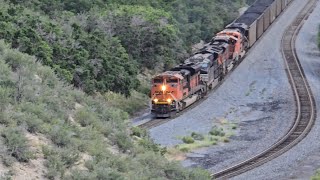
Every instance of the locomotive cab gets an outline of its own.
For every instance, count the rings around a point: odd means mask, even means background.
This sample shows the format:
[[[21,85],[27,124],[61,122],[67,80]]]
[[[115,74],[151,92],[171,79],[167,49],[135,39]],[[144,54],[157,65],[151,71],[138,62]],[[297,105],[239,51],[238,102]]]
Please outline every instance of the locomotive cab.
[[[177,112],[194,103],[197,99],[201,98],[201,92],[203,92],[205,87],[201,84],[200,77],[200,72],[201,68],[200,64],[188,63],[190,64],[183,64],[175,67],[170,70],[172,71],[167,71],[153,78],[152,82],[151,97],[152,105],[151,112],[158,117],[169,117]]]
[[[177,111],[178,104],[177,103],[182,97],[182,81],[183,77],[175,72],[169,71],[168,71],[154,78],[153,78],[152,82],[151,97],[151,105],[152,103],[151,111],[152,113],[157,115],[157,117],[168,117],[173,113]]]

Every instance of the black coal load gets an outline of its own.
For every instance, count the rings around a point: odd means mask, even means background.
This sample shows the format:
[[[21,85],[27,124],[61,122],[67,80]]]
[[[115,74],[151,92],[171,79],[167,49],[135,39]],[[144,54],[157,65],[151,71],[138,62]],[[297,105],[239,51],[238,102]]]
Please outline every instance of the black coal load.
[[[267,8],[266,6],[262,5],[256,5],[256,4],[248,8],[245,12],[246,13],[255,13],[260,14],[260,15],[264,13]]]
[[[235,22],[238,23],[244,23],[249,26],[257,20],[266,10],[274,1],[275,0],[257,0],[254,4],[247,9],[244,14],[239,17]]]
[[[243,15],[238,18],[235,22],[238,23],[243,23],[249,26],[255,22],[261,15],[261,14],[247,12],[246,11]]]
[[[255,3],[255,5],[263,5],[267,7],[268,7],[276,0],[257,0]]]

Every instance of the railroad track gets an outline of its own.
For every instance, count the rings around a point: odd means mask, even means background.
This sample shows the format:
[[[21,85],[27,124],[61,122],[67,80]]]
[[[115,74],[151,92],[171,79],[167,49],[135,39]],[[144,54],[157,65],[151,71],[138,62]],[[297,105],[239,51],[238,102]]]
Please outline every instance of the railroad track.
[[[288,133],[271,147],[263,152],[247,160],[221,171],[211,175],[212,178],[223,179],[227,179],[239,175],[274,159],[290,149],[297,144],[310,132],[315,120],[316,112],[314,99],[297,55],[295,48],[295,43],[296,37],[303,24],[304,21],[314,9],[317,0],[310,0],[299,14],[294,21],[287,29],[282,39],[282,54],[285,61],[287,75],[293,91],[297,108],[296,113],[296,119]]]
[[[151,120],[137,126],[140,128],[147,129],[151,129],[171,121],[175,119],[180,116],[196,107],[208,98],[210,94],[220,87],[228,78],[237,67],[240,63],[237,63],[234,68],[231,70],[229,72],[224,78],[217,86],[210,90],[208,90],[207,95],[206,95],[201,99],[197,101],[188,107],[187,107],[182,111],[178,113],[174,116],[169,118],[152,118]],[[241,63],[247,55],[250,54],[251,51],[250,51],[242,58]]]
[[[153,119],[147,122],[137,126],[140,128],[149,129],[159,126],[172,120],[170,117],[170,119],[168,118],[166,119]]]

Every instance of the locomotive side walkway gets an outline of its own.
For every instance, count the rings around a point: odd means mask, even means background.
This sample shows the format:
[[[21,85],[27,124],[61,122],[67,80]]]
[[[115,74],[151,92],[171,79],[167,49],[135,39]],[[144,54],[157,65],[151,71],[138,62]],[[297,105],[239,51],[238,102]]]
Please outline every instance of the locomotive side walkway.
[[[252,50],[244,61],[206,101],[174,120],[168,123],[151,130],[151,134],[155,141],[164,145],[171,146],[182,142],[176,137],[188,135],[193,131],[203,133],[207,133],[213,125],[213,123],[217,123],[222,117],[239,124],[239,130],[229,144],[207,148],[189,154],[189,158],[184,163],[185,166],[201,166],[212,171],[216,171],[229,165],[245,159],[265,149],[279,139],[290,126],[294,118],[295,109],[292,92],[285,73],[283,61],[280,50],[281,38],[286,28],[298,13],[302,9],[306,2],[297,0],[293,2],[280,18],[273,25]],[[257,173],[249,179],[260,179],[265,178],[266,173],[261,174]],[[242,177],[247,180],[249,178],[245,173]]]

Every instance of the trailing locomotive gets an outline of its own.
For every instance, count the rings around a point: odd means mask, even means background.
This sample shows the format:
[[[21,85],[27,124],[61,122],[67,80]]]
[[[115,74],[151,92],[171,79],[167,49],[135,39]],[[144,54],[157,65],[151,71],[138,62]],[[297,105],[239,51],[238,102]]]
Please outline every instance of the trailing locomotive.
[[[151,112],[158,117],[169,117],[189,106],[203,97],[211,89],[218,85],[228,72],[233,69],[236,65],[240,63],[247,51],[258,39],[287,5],[292,0],[257,0],[247,11],[222,31],[216,34],[210,42],[192,56],[184,61],[184,63],[175,67],[170,70],[156,76],[152,79],[151,98]]]

